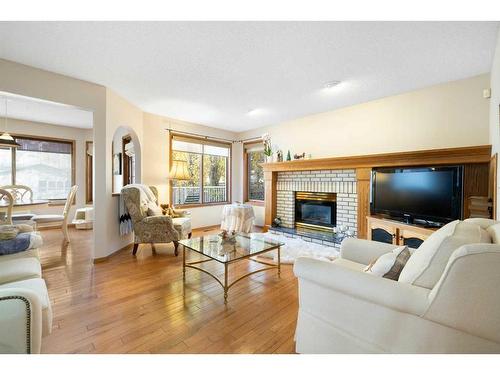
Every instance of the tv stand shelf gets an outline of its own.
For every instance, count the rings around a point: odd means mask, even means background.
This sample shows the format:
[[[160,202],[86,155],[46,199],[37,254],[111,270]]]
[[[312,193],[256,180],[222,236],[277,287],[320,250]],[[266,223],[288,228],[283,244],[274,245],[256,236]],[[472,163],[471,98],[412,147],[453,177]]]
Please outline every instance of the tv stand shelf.
[[[407,224],[403,222],[386,218],[379,216],[367,216],[367,234],[368,240],[389,243],[396,245],[406,245],[412,248],[418,248],[422,242],[430,236],[438,228],[430,228],[415,224]]]

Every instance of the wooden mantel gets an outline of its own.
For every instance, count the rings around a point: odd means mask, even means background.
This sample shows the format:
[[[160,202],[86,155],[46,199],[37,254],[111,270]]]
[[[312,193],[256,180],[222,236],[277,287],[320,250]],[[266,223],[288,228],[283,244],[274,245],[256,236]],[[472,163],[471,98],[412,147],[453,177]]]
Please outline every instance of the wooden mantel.
[[[271,225],[272,221],[276,215],[276,198],[277,176],[278,172],[289,171],[323,170],[346,169],[355,169],[357,177],[358,209],[358,237],[366,238],[366,217],[369,213],[370,170],[375,167],[416,166],[470,164],[489,164],[491,157],[491,145],[476,146],[412,151],[377,154],[311,159],[304,159],[285,162],[263,163],[265,183],[265,225]]]

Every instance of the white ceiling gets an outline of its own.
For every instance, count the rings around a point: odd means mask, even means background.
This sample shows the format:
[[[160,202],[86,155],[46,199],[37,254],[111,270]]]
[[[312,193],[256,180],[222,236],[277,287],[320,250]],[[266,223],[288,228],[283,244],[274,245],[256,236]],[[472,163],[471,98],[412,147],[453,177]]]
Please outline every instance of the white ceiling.
[[[145,111],[234,131],[240,131],[367,101],[443,82],[469,77],[490,71],[498,25],[494,22],[31,22],[0,22],[0,57],[86,80],[110,87]],[[328,91],[323,89],[324,82],[340,79],[341,84]]]
[[[73,127],[91,129],[93,122],[93,112],[62,104],[29,97],[12,94],[4,92],[0,92],[0,116],[2,120],[0,127],[2,130],[4,125],[3,119],[7,114],[7,118],[45,123]]]

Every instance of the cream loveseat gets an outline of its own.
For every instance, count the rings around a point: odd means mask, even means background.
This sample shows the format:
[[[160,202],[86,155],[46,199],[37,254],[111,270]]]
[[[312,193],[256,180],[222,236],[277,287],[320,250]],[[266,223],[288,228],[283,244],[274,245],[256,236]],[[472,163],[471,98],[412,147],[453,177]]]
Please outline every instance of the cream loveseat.
[[[500,222],[486,219],[469,219],[462,222],[456,221],[446,225],[432,235],[410,256],[397,281],[376,276],[362,271],[368,264],[379,256],[395,249],[393,245],[357,239],[346,239],[341,245],[341,257],[332,262],[328,262],[309,258],[298,258],[294,266],[294,271],[299,281],[299,309],[296,333],[296,352],[301,353],[500,353]]]
[[[31,249],[15,254],[0,256],[0,353],[40,353],[42,337],[51,333],[52,323],[52,313],[50,300],[45,282],[41,276],[41,268],[39,260],[38,248],[43,240],[37,234],[32,233]]]

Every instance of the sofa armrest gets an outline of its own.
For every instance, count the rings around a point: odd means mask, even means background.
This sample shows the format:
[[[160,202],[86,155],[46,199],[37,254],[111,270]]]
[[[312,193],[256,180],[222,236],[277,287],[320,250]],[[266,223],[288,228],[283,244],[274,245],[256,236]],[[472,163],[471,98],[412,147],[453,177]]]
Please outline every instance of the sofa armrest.
[[[0,353],[40,353],[41,348],[42,328],[42,305],[38,296],[32,291],[21,288],[15,288],[3,289],[0,285]]]
[[[299,257],[294,264],[294,273],[299,279],[304,279],[323,287],[332,289],[344,294],[398,311],[420,316],[425,312],[429,304],[428,299],[430,290],[408,284],[400,283],[396,281],[349,269],[333,263],[312,258],[304,257]]]
[[[367,265],[380,256],[393,250],[399,246],[375,241],[372,241],[354,238],[347,238],[342,241],[340,250],[341,258]]]

